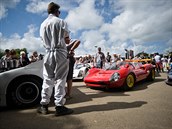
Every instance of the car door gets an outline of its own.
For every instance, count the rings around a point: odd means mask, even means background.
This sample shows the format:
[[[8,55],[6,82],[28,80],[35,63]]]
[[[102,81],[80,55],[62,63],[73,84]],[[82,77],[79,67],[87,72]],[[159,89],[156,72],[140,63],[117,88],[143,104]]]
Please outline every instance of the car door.
[[[146,70],[144,69],[142,64],[140,63],[135,62],[134,65],[135,68],[134,71],[136,75],[137,81],[143,80],[146,76]]]

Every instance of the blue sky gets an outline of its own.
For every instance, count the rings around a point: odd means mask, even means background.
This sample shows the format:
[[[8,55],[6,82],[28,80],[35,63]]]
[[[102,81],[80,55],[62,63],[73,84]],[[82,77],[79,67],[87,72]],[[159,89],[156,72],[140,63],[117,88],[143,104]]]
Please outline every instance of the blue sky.
[[[61,6],[61,13],[60,17],[64,19],[68,24],[71,31],[71,37],[74,38],[79,39],[81,42],[80,46],[75,50],[76,55],[94,54],[96,50],[95,46],[99,46],[102,47],[102,50],[105,54],[108,50],[112,54],[117,53],[123,56],[125,53],[124,49],[134,50],[136,54],[143,51],[149,53],[159,52],[163,54],[167,51],[172,51],[172,0],[104,0],[53,0]],[[48,0],[0,0],[0,49],[4,49],[23,48],[27,48],[29,54],[36,50],[40,53],[45,53],[45,50],[39,36],[39,30],[41,22],[47,17],[47,6],[50,1]]]

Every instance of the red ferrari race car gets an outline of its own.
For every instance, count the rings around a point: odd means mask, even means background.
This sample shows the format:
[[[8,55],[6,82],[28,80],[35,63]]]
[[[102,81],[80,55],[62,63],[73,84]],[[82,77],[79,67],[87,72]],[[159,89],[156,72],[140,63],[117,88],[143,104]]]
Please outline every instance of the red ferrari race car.
[[[121,87],[125,90],[129,90],[133,88],[136,82],[140,81],[145,79],[153,81],[155,78],[155,69],[153,65],[151,64],[143,64],[139,62],[127,62],[123,61],[119,63],[115,63],[115,62],[110,65],[110,64],[104,69],[95,68],[91,68],[88,72],[84,79],[84,81],[87,87],[97,87],[106,88]]]

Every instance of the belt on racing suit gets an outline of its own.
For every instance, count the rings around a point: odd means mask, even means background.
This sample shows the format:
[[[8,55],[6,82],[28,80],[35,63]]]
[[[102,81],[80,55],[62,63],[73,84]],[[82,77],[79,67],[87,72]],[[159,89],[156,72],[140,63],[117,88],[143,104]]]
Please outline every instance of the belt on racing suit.
[[[57,47],[53,49],[47,48],[46,49],[46,53],[53,52],[57,51],[62,48],[63,49],[62,47]],[[69,58],[67,54],[67,60]]]
[[[54,52],[63,47],[57,47],[53,49],[47,48],[46,49],[47,54],[49,52]]]

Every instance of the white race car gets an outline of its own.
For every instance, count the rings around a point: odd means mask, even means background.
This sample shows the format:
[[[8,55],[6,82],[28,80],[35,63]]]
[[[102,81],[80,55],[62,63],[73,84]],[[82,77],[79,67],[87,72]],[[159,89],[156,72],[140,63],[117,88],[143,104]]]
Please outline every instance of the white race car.
[[[74,81],[76,79],[83,79],[87,73],[90,68],[91,68],[90,64],[86,63],[87,64],[81,63],[77,64],[75,64],[74,67],[73,77]]]
[[[41,91],[43,79],[42,74],[42,70],[43,60],[41,60],[36,62],[35,62],[28,65],[27,66],[18,68],[3,72],[0,73],[0,106],[23,107],[32,106],[39,103],[39,102],[41,98]]]

